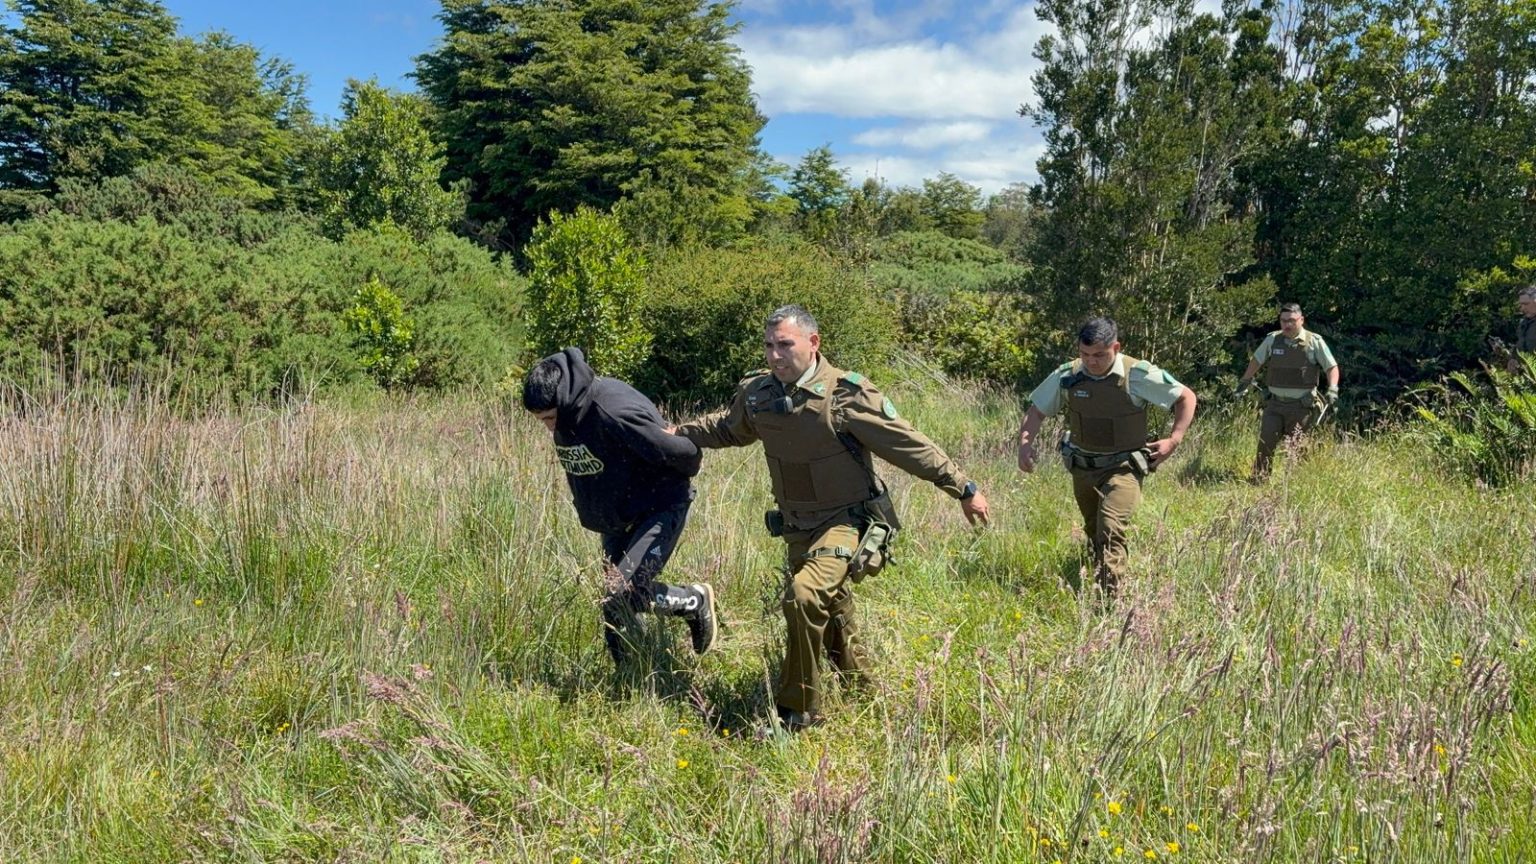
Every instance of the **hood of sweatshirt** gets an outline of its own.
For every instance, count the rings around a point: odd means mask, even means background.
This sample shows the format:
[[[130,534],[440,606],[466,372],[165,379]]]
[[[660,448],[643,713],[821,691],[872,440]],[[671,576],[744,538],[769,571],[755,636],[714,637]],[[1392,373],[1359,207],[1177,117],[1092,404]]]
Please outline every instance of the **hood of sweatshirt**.
[[[571,429],[577,424],[592,405],[592,387],[596,374],[587,362],[581,349],[576,347],[569,347],[545,359],[560,368],[563,374],[557,393],[557,410],[556,423],[558,428]]]

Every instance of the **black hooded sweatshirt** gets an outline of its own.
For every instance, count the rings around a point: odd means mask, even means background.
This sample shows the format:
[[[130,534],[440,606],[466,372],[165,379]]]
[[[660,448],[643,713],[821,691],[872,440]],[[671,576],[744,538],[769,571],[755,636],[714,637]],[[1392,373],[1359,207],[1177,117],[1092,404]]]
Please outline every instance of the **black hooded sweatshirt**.
[[[665,432],[665,423],[655,406],[633,387],[616,379],[596,376],[579,348],[567,348],[551,358],[564,372],[558,393],[554,444],[567,477],[581,524],[589,530],[607,534],[627,532],[643,518],[691,500],[692,493],[690,479],[700,468],[701,452],[691,441]]]

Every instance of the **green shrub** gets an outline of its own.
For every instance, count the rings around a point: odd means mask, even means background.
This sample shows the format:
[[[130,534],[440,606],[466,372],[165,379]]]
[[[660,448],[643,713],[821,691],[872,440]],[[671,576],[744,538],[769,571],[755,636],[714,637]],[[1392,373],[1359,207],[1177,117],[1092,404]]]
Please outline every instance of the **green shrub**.
[[[912,343],[921,346],[921,352],[940,366],[947,374],[1012,386],[1020,385],[1034,364],[1035,354],[1021,344],[1030,329],[1031,316],[1021,308],[1018,294],[959,290],[946,293],[911,293],[903,296],[902,324]]]
[[[1519,355],[1514,373],[1485,364],[1481,373],[1454,372],[1441,381],[1418,389],[1415,434],[1427,440],[1448,466],[1464,475],[1494,486],[1509,485],[1525,476],[1536,459],[1536,360],[1529,355]]]
[[[388,390],[409,383],[420,362],[412,351],[415,342],[414,323],[405,313],[400,298],[376,278],[372,278],[355,293],[353,306],[344,313],[343,318],[361,354],[361,367],[381,386]]]
[[[439,387],[494,382],[515,362],[520,345],[521,282],[511,267],[465,240],[440,233],[418,242],[395,227],[355,232],[336,242],[321,237],[307,219],[259,216],[249,222],[261,231],[223,231],[240,220],[218,221],[219,210],[154,202],[126,186],[102,184],[92,216],[150,208],[131,219],[78,217],[56,210],[38,218],[0,227],[0,375],[27,380],[42,366],[62,366],[113,377],[161,377],[174,368],[176,379],[205,388],[257,396],[358,380],[364,375],[343,318],[359,289],[374,278],[391,287],[415,321],[413,385]]]
[[[651,334],[639,318],[644,283],[645,259],[632,245],[617,218],[583,206],[572,215],[552,213],[548,222],[536,227],[526,253],[530,268],[528,332],[533,350],[542,356],[572,345],[582,348],[594,369],[606,375],[630,380],[650,352]]]
[[[763,321],[773,309],[792,302],[804,305],[819,321],[825,355],[838,366],[874,375],[877,383],[901,336],[894,307],[876,294],[866,277],[809,243],[786,239],[738,249],[675,249],[656,261],[651,274],[649,302],[653,317],[654,344],[651,358],[642,371],[641,388],[670,400],[721,402],[729,398],[740,378],[763,365]]]

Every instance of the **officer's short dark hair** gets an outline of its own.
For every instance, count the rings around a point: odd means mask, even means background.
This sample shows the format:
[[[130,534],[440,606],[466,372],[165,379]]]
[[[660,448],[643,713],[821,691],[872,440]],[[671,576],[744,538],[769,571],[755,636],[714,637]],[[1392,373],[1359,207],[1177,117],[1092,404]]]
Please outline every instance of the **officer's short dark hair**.
[[[1083,324],[1078,333],[1078,340],[1080,344],[1085,345],[1101,344],[1108,345],[1118,340],[1118,329],[1116,324],[1111,318],[1101,316],[1090,319]]]
[[[778,308],[769,315],[765,322],[765,329],[770,329],[785,321],[792,321],[800,327],[807,334],[819,333],[819,326],[813,315],[802,306],[797,304],[789,304]]]
[[[1299,304],[1295,303],[1285,303],[1280,305],[1279,310],[1280,314],[1290,313],[1305,317]]]
[[[537,413],[547,411],[558,407],[558,391],[563,379],[563,369],[552,359],[544,359],[529,370],[524,379],[522,391],[522,400],[524,408],[530,412]]]

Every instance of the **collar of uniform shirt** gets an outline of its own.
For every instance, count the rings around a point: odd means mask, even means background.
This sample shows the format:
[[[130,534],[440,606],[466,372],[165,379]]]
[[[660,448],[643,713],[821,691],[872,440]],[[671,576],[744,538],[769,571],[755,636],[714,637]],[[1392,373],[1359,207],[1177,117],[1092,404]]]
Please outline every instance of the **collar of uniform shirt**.
[[[794,384],[794,388],[802,388],[811,380],[818,370],[819,366],[819,358],[818,356],[807,370]]]
[[[1108,372],[1101,376],[1095,376],[1083,369],[1083,373],[1089,378],[1096,380],[1102,380],[1109,377],[1119,375],[1123,376],[1125,373],[1123,352],[1117,352],[1114,360]]]

